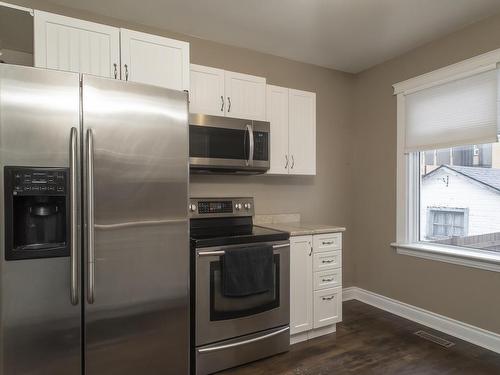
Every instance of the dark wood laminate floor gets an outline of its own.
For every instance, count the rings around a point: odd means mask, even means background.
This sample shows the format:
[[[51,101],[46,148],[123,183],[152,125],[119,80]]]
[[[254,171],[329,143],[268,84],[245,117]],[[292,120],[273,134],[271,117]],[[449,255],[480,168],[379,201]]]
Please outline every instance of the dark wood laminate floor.
[[[298,375],[357,374],[472,374],[476,375],[487,374],[500,374],[500,355],[426,327],[357,301],[348,301],[343,304],[343,322],[337,325],[337,333],[294,345],[289,352],[219,373],[225,375],[246,375],[277,374]],[[448,349],[414,335],[420,328],[456,343],[456,345]]]

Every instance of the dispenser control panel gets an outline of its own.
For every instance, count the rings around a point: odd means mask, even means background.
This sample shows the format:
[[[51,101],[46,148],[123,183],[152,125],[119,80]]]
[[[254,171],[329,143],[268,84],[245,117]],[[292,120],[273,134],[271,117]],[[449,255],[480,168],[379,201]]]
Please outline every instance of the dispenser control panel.
[[[42,194],[53,195],[66,194],[67,188],[67,168],[20,168],[18,169],[10,169],[9,172],[12,175],[13,187],[12,191],[13,195],[35,195]]]

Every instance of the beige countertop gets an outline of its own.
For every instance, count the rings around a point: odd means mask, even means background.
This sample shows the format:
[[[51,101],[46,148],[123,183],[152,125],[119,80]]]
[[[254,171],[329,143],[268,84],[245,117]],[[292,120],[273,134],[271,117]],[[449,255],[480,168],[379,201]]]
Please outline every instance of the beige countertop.
[[[299,222],[287,222],[285,223],[264,223],[256,224],[262,227],[289,232],[291,237],[292,236],[310,235],[317,234],[321,234],[338,232],[342,232],[346,230],[346,228],[332,225],[316,224],[305,223]]]

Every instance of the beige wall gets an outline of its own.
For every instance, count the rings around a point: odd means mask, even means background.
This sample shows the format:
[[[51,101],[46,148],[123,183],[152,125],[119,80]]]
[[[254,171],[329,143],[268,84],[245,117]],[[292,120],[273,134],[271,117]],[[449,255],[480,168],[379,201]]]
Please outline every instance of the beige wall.
[[[396,254],[389,244],[395,240],[396,178],[396,99],[392,94],[392,84],[500,47],[500,16],[495,16],[361,73],[356,78],[354,138],[353,185],[352,207],[353,211],[353,232],[355,255],[355,283],[360,287],[490,330],[500,333],[500,273],[475,269]]]
[[[193,195],[255,195],[258,213],[300,212],[305,220],[347,225],[344,258],[344,284],[357,286],[457,319],[500,333],[500,274],[396,254],[389,244],[395,240],[396,132],[396,101],[392,94],[391,84],[496,48],[500,48],[500,15],[486,20],[354,76],[251,51],[118,21],[51,5],[43,0],[12,0],[18,4],[86,19],[182,39],[191,42],[191,62],[267,77],[269,83],[317,92],[317,177],[229,176],[196,176],[192,178],[191,190]]]
[[[300,213],[304,221],[350,226],[351,220],[350,194],[351,188],[351,152],[350,148],[354,79],[353,75],[256,52],[168,32],[168,25],[162,30],[145,27],[53,5],[49,2],[32,0],[13,0],[12,3],[79,18],[166,36],[191,42],[191,62],[244,73],[267,77],[267,83],[316,92],[317,96],[317,175],[313,177],[263,176],[193,176],[191,180],[191,196],[254,196],[257,214],[278,213]],[[344,285],[352,285],[353,275],[352,268],[351,231],[345,234]]]

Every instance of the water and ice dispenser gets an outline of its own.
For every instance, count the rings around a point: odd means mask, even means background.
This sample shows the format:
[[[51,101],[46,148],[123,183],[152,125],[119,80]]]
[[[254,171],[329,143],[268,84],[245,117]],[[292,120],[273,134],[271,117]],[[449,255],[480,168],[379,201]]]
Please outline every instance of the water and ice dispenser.
[[[4,171],[5,227],[5,260],[13,260],[69,256],[69,201],[68,168],[9,167],[5,167]]]

